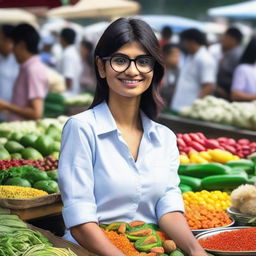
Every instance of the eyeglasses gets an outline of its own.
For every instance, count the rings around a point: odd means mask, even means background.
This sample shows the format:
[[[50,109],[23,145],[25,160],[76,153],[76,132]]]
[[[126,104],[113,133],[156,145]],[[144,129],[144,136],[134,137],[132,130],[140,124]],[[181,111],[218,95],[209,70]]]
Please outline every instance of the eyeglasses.
[[[130,66],[132,61],[134,62],[136,67],[139,72],[144,73],[148,73],[152,71],[154,67],[155,62],[154,58],[148,55],[142,55],[138,56],[134,59],[130,59],[127,55],[120,54],[116,54],[111,56],[101,58],[104,60],[109,60],[110,62],[110,64],[113,70],[120,73],[126,71]]]

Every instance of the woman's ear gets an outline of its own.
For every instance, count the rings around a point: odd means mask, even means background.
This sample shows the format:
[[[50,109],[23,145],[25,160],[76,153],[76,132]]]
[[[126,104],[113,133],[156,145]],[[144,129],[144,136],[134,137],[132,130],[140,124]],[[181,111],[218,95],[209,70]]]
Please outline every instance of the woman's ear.
[[[98,55],[96,58],[96,63],[100,77],[102,78],[106,78],[106,75],[104,63],[100,57]]]

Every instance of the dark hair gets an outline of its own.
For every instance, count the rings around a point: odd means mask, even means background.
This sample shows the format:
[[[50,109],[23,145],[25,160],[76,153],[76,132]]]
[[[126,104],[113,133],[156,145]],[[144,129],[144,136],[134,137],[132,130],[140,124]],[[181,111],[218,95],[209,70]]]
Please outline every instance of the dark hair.
[[[170,38],[172,36],[173,32],[172,28],[169,26],[164,26],[161,31],[161,33],[162,37],[166,38]]]
[[[180,40],[193,41],[200,45],[206,45],[207,43],[206,37],[205,33],[204,33],[197,29],[193,28],[185,30],[180,34]]]
[[[233,38],[240,44],[243,38],[243,36],[241,32],[238,28],[232,27],[228,29],[227,30],[225,33],[227,35],[228,35]]]
[[[178,44],[174,44],[170,43],[171,44],[167,44],[163,46],[162,51],[162,52],[164,56],[169,55],[174,48],[176,48],[180,50],[180,46]]]
[[[66,28],[62,29],[60,33],[60,37],[63,38],[65,42],[69,44],[73,44],[75,43],[76,33],[73,29],[69,28]]]
[[[240,64],[244,63],[249,64],[255,64],[256,60],[256,38],[254,37],[253,37],[248,44],[244,51],[242,56],[240,60]]]
[[[101,37],[96,47],[94,55],[94,61],[97,56],[102,57],[110,56],[123,46],[128,43],[136,41],[140,43],[148,53],[154,57],[156,62],[155,62],[153,78],[150,87],[142,94],[141,98],[140,107],[149,118],[155,120],[163,104],[163,101],[160,95],[159,90],[160,81],[161,81],[164,74],[164,64],[157,38],[149,25],[143,21],[138,19],[132,19],[120,18],[111,24],[105,31]],[[97,81],[97,85],[95,95],[91,108],[99,104],[104,100],[108,101],[109,88],[106,79],[102,79],[99,74],[97,66],[95,61],[95,70]]]
[[[7,38],[11,38],[11,35],[14,28],[14,26],[12,25],[6,24],[2,24],[4,25],[1,25],[0,29],[5,37]]]
[[[24,42],[28,51],[31,53],[36,54],[38,53],[38,47],[40,39],[39,33],[38,33],[34,27],[29,24],[23,23],[24,24],[17,25],[13,30],[11,34],[11,38],[13,39],[14,43]]]

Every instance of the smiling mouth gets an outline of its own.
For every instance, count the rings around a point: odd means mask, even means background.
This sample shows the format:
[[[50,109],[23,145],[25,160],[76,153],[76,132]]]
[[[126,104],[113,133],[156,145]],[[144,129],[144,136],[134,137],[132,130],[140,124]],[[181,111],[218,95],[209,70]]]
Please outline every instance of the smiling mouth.
[[[133,80],[123,79],[119,79],[122,83],[127,84],[136,84],[142,81],[144,80],[142,79],[138,80],[140,79]]]

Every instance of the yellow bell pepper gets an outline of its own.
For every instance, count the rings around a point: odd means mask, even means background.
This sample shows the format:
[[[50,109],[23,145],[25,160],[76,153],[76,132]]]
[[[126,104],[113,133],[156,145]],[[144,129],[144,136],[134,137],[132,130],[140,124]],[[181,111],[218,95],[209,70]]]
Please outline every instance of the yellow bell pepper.
[[[180,162],[182,164],[189,164],[190,162],[190,161],[187,155],[183,155],[183,154],[179,156]]]

